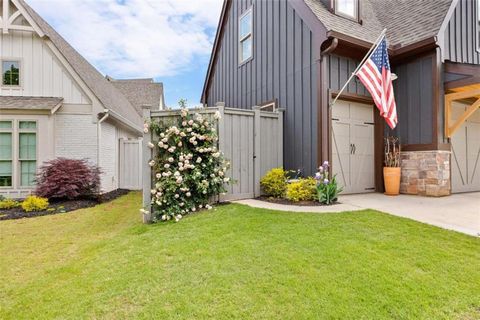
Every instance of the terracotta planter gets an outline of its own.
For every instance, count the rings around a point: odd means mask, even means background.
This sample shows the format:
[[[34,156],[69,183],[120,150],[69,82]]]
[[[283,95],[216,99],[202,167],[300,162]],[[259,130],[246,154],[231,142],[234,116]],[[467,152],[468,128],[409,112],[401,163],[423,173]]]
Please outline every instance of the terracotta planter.
[[[384,167],[383,170],[384,177],[385,193],[387,195],[395,196],[399,194],[400,189],[401,169],[400,167]]]

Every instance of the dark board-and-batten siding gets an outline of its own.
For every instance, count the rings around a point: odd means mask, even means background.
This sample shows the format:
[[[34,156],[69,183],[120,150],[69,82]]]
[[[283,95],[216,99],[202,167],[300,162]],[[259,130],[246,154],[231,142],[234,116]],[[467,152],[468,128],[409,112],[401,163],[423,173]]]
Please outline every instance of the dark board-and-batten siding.
[[[328,60],[326,61],[327,71],[328,86],[331,91],[336,92],[340,91],[340,90],[357,67],[360,62],[349,58],[336,55],[327,55],[323,58]],[[369,93],[361,82],[356,76],[350,82],[348,86],[344,92],[358,95],[362,96],[366,96],[370,97]]]
[[[431,144],[433,141],[433,126],[437,124],[433,122],[434,109],[433,72],[432,73],[435,55],[428,55],[393,67],[393,72],[397,74],[398,79],[393,82],[395,96],[397,108],[398,124],[394,134],[400,137],[402,144]],[[392,134],[388,129],[386,134]]]
[[[285,109],[284,119],[284,164],[287,169],[294,170],[300,169],[306,174],[313,174],[317,164],[317,77],[318,67],[315,58],[319,48],[314,48],[312,32],[307,26],[288,1],[232,1],[230,9],[206,96],[208,106],[219,102],[225,102],[226,106],[246,109],[276,99],[279,107]],[[238,61],[238,18],[253,4],[253,59],[239,67]]]
[[[444,42],[443,55],[444,59],[459,63],[476,64],[480,64],[480,56],[478,35],[477,8],[478,1],[470,0],[460,0],[457,4],[455,9],[445,30],[444,37]]]

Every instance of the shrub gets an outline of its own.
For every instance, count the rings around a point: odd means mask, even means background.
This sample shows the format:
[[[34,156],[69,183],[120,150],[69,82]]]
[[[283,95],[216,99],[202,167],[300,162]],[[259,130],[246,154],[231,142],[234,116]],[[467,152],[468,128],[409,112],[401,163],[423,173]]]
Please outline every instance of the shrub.
[[[5,198],[2,200],[0,200],[0,209],[4,209],[6,210],[14,208],[19,206],[20,204],[20,203],[12,199],[5,199]]]
[[[316,190],[316,183],[315,179],[311,178],[307,178],[301,179],[299,181],[288,184],[286,194],[287,199],[295,202],[308,200],[312,200],[315,198]]]
[[[56,198],[60,199],[64,198],[71,199],[93,197],[98,195],[100,186],[100,176],[101,172],[98,167],[89,163],[84,159],[80,160],[74,159],[58,158],[44,163],[40,168],[37,177],[37,185],[35,193],[36,195],[50,199]]]
[[[263,191],[265,195],[275,197],[284,197],[287,187],[287,172],[282,168],[274,168],[268,172],[261,178],[260,183]]]
[[[28,212],[35,211],[42,211],[47,209],[49,205],[48,199],[40,197],[34,196],[29,196],[23,201],[21,205],[24,211]]]
[[[213,115],[191,114],[181,103],[180,117],[176,118],[170,126],[159,122],[146,123],[144,129],[145,134],[151,129],[157,142],[148,144],[150,148],[154,149],[155,158],[148,162],[154,172],[155,182],[151,191],[152,195],[152,216],[154,221],[179,220],[185,215],[202,208],[211,209],[210,203],[215,196],[226,191],[224,185],[230,183],[230,178],[226,177],[226,172],[229,166],[223,155],[217,147],[216,121],[221,118],[218,111]],[[148,214],[143,208],[142,213]]]
[[[317,181],[316,185],[317,195],[317,199],[320,203],[328,205],[338,200],[338,194],[344,189],[337,186],[335,175],[329,180],[329,165],[328,161],[325,161],[322,166],[319,167],[319,171],[316,174],[315,178]]]

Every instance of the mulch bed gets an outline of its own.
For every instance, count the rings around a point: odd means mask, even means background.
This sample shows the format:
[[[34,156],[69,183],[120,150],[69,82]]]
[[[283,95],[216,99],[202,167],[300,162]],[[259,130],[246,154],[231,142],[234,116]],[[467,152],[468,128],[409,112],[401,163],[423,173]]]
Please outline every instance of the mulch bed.
[[[341,203],[337,201],[329,205],[323,204],[317,201],[301,201],[297,202],[291,201],[287,199],[270,197],[264,196],[262,196],[255,199],[259,200],[272,203],[287,205],[302,206],[328,206],[340,204]]]
[[[107,193],[100,195],[95,199],[87,199],[65,200],[51,200],[48,210],[33,212],[25,212],[21,207],[13,208],[8,210],[0,209],[0,220],[6,220],[26,218],[55,214],[64,213],[84,208],[92,207],[102,203],[108,202],[128,193],[130,190],[118,189]]]

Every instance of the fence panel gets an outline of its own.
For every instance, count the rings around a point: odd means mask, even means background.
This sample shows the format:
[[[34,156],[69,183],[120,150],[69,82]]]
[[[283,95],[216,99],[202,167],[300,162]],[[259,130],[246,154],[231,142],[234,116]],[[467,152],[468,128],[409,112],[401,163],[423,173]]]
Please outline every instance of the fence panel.
[[[142,187],[142,174],[141,145],[140,140],[130,140],[121,138],[119,141],[119,180],[120,188],[132,190],[140,190]]]
[[[225,158],[230,162],[231,166],[227,174],[235,183],[228,186],[226,195],[219,198],[222,201],[252,198],[260,195],[260,179],[269,169],[283,165],[283,111],[270,112],[262,111],[257,107],[252,110],[246,110],[231,108],[225,108],[223,103],[218,103],[215,107],[211,107],[193,110],[208,118],[213,116],[216,111],[220,112],[221,118],[218,122],[219,149],[225,154]],[[150,203],[150,190],[153,185],[153,176],[148,163],[152,156],[151,149],[147,147],[149,142],[158,140],[158,137],[153,137],[151,132],[144,135],[143,148],[144,206],[148,208]],[[144,108],[144,120],[149,121],[155,121],[167,126],[175,124],[179,116],[179,110],[173,110],[151,111]]]

